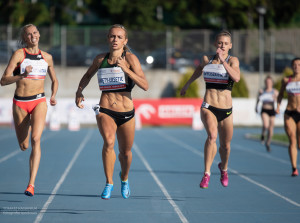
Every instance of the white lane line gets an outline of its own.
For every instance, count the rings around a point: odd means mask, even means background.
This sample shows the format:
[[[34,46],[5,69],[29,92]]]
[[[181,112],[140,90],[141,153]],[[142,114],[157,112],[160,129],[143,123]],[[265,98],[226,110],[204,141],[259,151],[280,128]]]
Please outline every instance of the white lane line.
[[[91,137],[93,132],[92,128],[87,134],[82,142],[79,146],[77,150],[72,159],[65,170],[63,174],[55,186],[51,193],[51,194],[46,202],[40,211],[35,220],[34,223],[40,223],[49,206],[52,202],[55,197],[57,192],[63,183],[71,169],[78,157],[81,152],[84,148],[86,144]]]
[[[0,159],[0,163],[1,163],[9,159],[18,154],[22,152],[21,149],[18,149],[14,151],[5,156]],[[57,134],[55,133],[51,134],[50,134],[44,137],[42,137],[41,142],[42,142],[54,136],[55,135]]]
[[[234,173],[245,180],[268,191],[278,197],[288,202],[289,203],[298,207],[300,207],[300,204],[284,196],[268,187],[246,176],[231,168],[228,168],[228,170]],[[158,134],[172,142],[181,146],[191,152],[202,157],[205,155],[201,152],[200,152],[192,147],[177,139],[162,132],[163,131],[155,130],[160,133]],[[213,161],[213,163],[216,163],[216,161]]]
[[[234,170],[230,168],[228,168],[228,170],[239,176],[247,181],[264,189],[268,191],[278,197],[298,207],[300,207],[300,204],[282,195],[266,186],[262,184],[257,182],[258,181],[253,180],[250,178],[242,174],[241,174],[235,170]]]
[[[183,214],[180,209],[174,201],[172,197],[170,195],[165,187],[154,172],[152,168],[144,157],[137,145],[134,142],[133,148],[134,150],[142,161],[146,168],[149,172],[156,183],[160,188],[166,198],[171,205],[174,209],[176,213],[180,219],[182,223],[187,223],[189,222]]]
[[[286,164],[290,166],[291,165],[289,161],[275,157],[271,156],[270,154],[264,153],[258,151],[254,151],[249,149],[247,149],[239,145],[235,144],[233,144],[232,147],[239,150],[250,153],[260,156],[264,157],[271,160],[277,161],[281,163]],[[298,167],[300,167],[300,164],[298,164]]]

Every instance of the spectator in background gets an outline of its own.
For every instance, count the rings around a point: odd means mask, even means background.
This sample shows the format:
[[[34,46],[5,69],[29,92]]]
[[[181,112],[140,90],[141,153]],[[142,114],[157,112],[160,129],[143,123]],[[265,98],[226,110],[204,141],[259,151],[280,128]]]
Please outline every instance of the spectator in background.
[[[114,25],[110,28],[107,36],[110,52],[101,54],[95,57],[93,64],[89,68],[80,81],[76,95],[75,103],[79,108],[83,108],[84,97],[82,93],[83,89],[87,86],[93,76],[97,73],[98,77],[99,88],[102,92],[100,99],[99,105],[95,106],[96,117],[99,130],[104,142],[102,152],[103,165],[106,178],[106,185],[101,195],[102,199],[109,199],[113,190],[113,178],[114,164],[116,159],[116,155],[114,149],[115,135],[117,135],[119,150],[119,159],[121,166],[120,178],[121,180],[121,194],[126,200],[130,195],[130,191],[128,179],[129,172],[132,159],[132,154],[131,150],[134,140],[135,130],[134,107],[131,95],[131,91],[135,84],[144,90],[148,90],[148,84],[138,59],[135,55],[130,52],[127,46],[128,39],[127,32],[124,26],[120,25]]]
[[[272,78],[269,74],[265,79],[265,87],[264,89],[260,89],[257,99],[256,108],[256,113],[258,113],[258,108],[259,102],[262,102],[261,116],[263,124],[262,128],[261,139],[262,144],[266,143],[265,144],[267,151],[270,152],[271,150],[270,145],[273,134],[274,125],[276,112],[275,111],[275,106],[274,104],[277,99],[278,94],[277,90],[273,88],[273,80]],[[267,130],[267,139],[265,143],[265,136]]]
[[[41,155],[40,139],[44,128],[47,110],[47,105],[44,90],[44,81],[47,73],[48,73],[52,82],[52,93],[50,99],[50,105],[56,105],[56,101],[55,97],[58,89],[58,83],[53,65],[53,60],[51,55],[39,49],[39,42],[40,34],[36,26],[32,24],[27,24],[21,30],[20,41],[23,48],[16,50],[12,56],[6,69],[5,70],[1,80],[1,86],[16,83],[16,88],[13,100],[13,116],[16,133],[21,150],[24,151],[29,147],[29,138],[31,133],[31,143],[32,149],[29,161],[30,175],[28,186],[25,192],[26,195],[33,196],[34,192],[35,179],[38,171]]]
[[[208,188],[211,172],[211,166],[217,151],[216,139],[219,133],[220,146],[219,150],[221,161],[218,165],[221,175],[220,181],[224,187],[228,187],[228,173],[227,169],[230,152],[230,144],[233,134],[232,101],[231,93],[234,82],[238,82],[240,78],[239,59],[229,55],[229,51],[232,47],[232,41],[231,34],[227,31],[222,31],[217,34],[215,41],[216,54],[211,56],[204,55],[202,62],[196,69],[181,91],[181,95],[185,94],[190,84],[203,74],[206,85],[206,90],[201,110],[201,118],[208,136],[204,148],[204,158],[205,168],[204,175],[200,184],[200,188]]]
[[[283,78],[282,82],[277,101],[277,107],[276,111],[279,115],[280,106],[283,96],[285,90],[288,94],[287,103],[286,109],[284,115],[284,125],[286,133],[289,139],[289,154],[292,167],[292,172],[291,176],[298,176],[297,163],[297,146],[299,149],[300,143],[300,58],[296,58],[292,60],[291,66],[292,64],[293,75]]]

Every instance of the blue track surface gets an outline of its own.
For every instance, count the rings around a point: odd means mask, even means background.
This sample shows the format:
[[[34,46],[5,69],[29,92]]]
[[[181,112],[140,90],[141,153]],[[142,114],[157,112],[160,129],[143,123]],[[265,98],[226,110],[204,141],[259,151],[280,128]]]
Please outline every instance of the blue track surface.
[[[45,130],[42,139],[42,158],[37,178],[34,197],[27,197],[23,193],[26,188],[28,179],[28,161],[30,150],[23,152],[19,150],[14,130],[7,128],[0,128],[0,140],[1,144],[0,159],[1,178],[0,183],[0,223],[13,222],[119,222],[141,223],[192,222],[254,223],[259,222],[281,223],[285,222],[300,223],[300,177],[291,177],[291,167],[286,146],[272,145],[272,153],[267,153],[265,147],[259,142],[245,138],[246,133],[260,133],[260,128],[235,128],[229,165],[229,187],[223,188],[219,180],[220,174],[217,166],[219,159],[218,153],[212,167],[212,174],[209,189],[200,189],[199,184],[203,174],[203,148],[206,137],[205,131],[194,131],[189,128],[145,128],[136,132],[135,143],[133,149],[133,161],[129,177],[131,189],[131,197],[126,200],[121,197],[119,177],[120,166],[118,160],[115,165],[114,184],[114,189],[111,200],[102,200],[100,196],[105,184],[101,154],[102,140],[96,127],[83,129],[78,132],[70,132],[64,129],[57,132]],[[276,131],[283,132],[279,127]]]

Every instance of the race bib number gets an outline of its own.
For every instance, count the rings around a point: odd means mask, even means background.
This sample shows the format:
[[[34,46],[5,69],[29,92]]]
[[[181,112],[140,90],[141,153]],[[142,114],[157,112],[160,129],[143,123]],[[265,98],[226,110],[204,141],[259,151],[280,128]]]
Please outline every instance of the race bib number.
[[[39,79],[44,80],[46,76],[48,68],[48,64],[46,61],[42,60],[29,60],[25,59],[22,63],[20,69],[21,69],[20,72],[22,75],[25,71],[25,69],[26,67],[31,65],[32,67],[32,72],[29,73],[27,77],[24,78],[29,79]]]
[[[115,67],[111,68],[100,68],[97,74],[99,87],[101,91],[110,90],[114,90],[125,89],[126,87],[126,79],[125,74],[120,67]]]
[[[203,75],[206,82],[215,83],[228,83],[228,81],[229,75],[228,75],[226,70],[222,64],[207,64],[203,69]]]

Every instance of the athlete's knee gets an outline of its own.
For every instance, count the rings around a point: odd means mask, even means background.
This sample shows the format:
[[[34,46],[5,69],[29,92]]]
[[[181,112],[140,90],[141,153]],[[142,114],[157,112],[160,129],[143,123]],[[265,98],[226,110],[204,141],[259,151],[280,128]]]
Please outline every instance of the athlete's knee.
[[[207,140],[208,138],[208,142],[211,143],[216,143],[217,138],[217,134],[216,134],[212,133],[214,134],[209,134]]]
[[[25,142],[21,143],[20,142],[19,146],[22,151],[24,151],[28,149],[29,145],[28,143],[23,143]]]
[[[132,155],[132,151],[130,150],[120,150],[119,154],[122,156],[127,157],[131,156]]]
[[[36,146],[36,145],[40,144],[40,137],[38,136],[32,135],[31,140],[31,142],[32,146]]]

